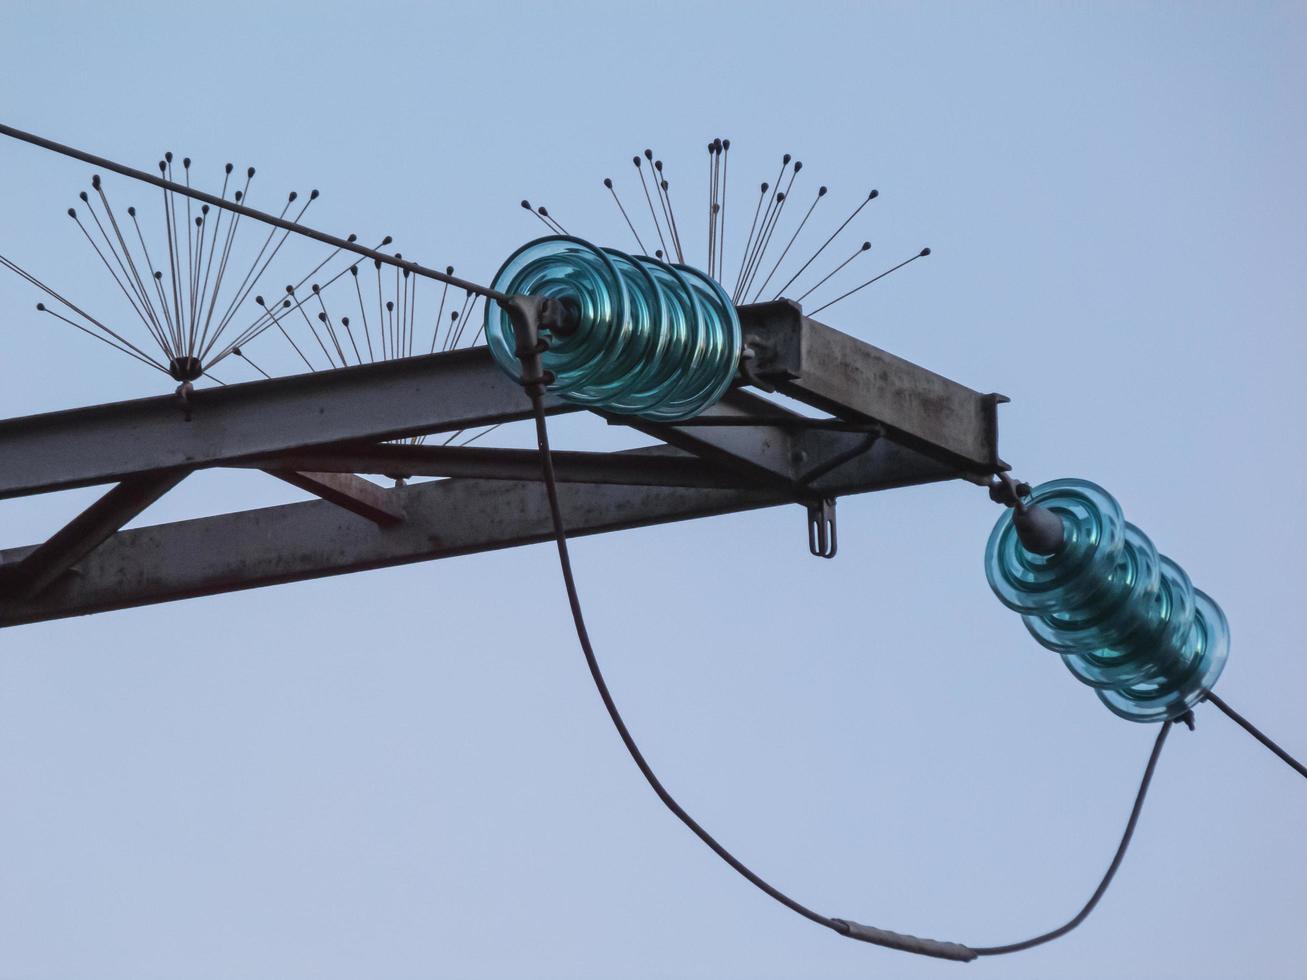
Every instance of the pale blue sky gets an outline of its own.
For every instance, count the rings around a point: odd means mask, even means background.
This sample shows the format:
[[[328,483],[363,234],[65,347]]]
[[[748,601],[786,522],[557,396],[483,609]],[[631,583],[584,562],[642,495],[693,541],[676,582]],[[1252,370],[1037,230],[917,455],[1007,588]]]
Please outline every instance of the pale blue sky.
[[[699,189],[707,140],[731,137],[734,188],[769,178],[786,150],[845,201],[881,189],[851,238],[875,242],[878,269],[928,243],[934,256],[823,314],[825,322],[982,390],[1003,391],[1001,451],[1026,479],[1092,478],[1228,612],[1235,642],[1220,693],[1290,747],[1307,753],[1307,661],[1300,652],[1306,470],[1302,461],[1307,18],[1300,5],[393,4],[32,5],[0,1],[0,118],[142,167],[170,148],[204,166],[256,163],[267,188],[322,188],[315,223],[329,230],[392,233],[409,253],[482,279],[538,228],[516,205],[529,195],[589,239],[630,247],[600,179],[627,179],[631,153],[650,144]],[[1131,855],[1098,912],[1069,938],[1026,954],[965,966],[920,960],[840,939],[771,903],[726,868],[658,805],[612,732],[575,646],[551,549],[539,547],[4,631],[0,654],[0,978],[837,977],[1299,977],[1307,961],[1304,784],[1210,708],[1167,746]],[[996,510],[977,487],[963,483],[850,498],[841,505],[841,555],[831,563],[807,557],[801,510],[781,509],[584,540],[573,551],[595,641],[628,721],[671,790],[744,860],[802,901],[830,914],[973,944],[1007,943],[1060,923],[1086,899],[1114,848],[1154,732],[1114,718],[988,592],[980,559]],[[156,376],[38,318],[30,289],[0,277],[0,418],[159,392]],[[89,171],[19,144],[0,143],[0,250],[91,291],[105,286],[63,214]],[[298,498],[267,477],[206,473],[191,479],[142,518],[147,523]],[[62,524],[93,492],[0,503],[0,546],[32,543]],[[564,446],[618,446],[621,434],[575,419],[555,426]]]

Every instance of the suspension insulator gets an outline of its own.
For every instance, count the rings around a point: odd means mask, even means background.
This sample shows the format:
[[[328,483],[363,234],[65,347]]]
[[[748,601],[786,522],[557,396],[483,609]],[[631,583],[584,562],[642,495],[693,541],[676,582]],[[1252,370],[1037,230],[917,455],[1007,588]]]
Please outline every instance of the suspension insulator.
[[[1063,479],[1041,484],[1024,503],[1025,508],[1042,507],[1061,518],[1064,539],[1052,554],[1037,554],[1023,546],[1012,509],[1008,509],[992,531],[986,551],[986,573],[992,589],[1003,603],[1020,614],[1038,643],[1061,654],[1072,675],[1097,689],[1098,696],[1117,715],[1136,722],[1175,720],[1200,701],[1218,680],[1229,653],[1229,627],[1222,610],[1208,595],[1195,589],[1182,568],[1158,552],[1141,530],[1124,521],[1119,503],[1094,483],[1075,479]]]
[[[675,421],[695,416],[719,400],[736,376],[742,344],[740,322],[731,300],[717,282],[697,269],[598,247],[571,237],[551,236],[528,243],[507,259],[492,286],[505,294],[554,298],[568,302],[578,313],[576,327],[564,336],[541,330],[550,347],[542,356],[543,367],[555,376],[548,389],[564,400],[587,407],[659,421]],[[515,379],[522,375],[508,313],[495,301],[486,302],[485,333],[494,360]]]

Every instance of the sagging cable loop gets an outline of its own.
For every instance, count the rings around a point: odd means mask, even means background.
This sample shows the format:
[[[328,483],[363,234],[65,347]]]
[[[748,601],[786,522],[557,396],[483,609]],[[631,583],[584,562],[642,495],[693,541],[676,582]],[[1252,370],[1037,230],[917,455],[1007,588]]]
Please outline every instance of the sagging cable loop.
[[[1102,897],[1124,858],[1171,722],[1163,723],[1156,739],[1123,836],[1109,868],[1091,898],[1075,917],[1055,930],[1021,942],[995,947],[970,947],[960,943],[921,938],[818,913],[780,891],[741,862],[690,815],[662,784],[636,743],[612,697],[589,638],[571,563],[549,439],[544,402],[546,383],[538,366],[541,343],[547,348],[538,331],[538,310],[522,305],[512,317],[516,330],[520,314],[524,326],[519,336],[519,355],[523,364],[523,387],[531,399],[543,476],[564,585],[577,637],[593,681],[615,729],[641,774],[666,808],[729,866],[765,894],[792,911],[847,938],[909,953],[961,962],[1028,949],[1064,935],[1084,921]]]

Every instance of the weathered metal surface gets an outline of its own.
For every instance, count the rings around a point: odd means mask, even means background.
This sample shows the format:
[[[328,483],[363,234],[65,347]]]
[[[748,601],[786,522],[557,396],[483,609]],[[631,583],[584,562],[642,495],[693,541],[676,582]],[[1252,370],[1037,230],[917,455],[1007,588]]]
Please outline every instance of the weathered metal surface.
[[[611,422],[623,424],[701,457],[726,465],[763,485],[785,485],[793,482],[796,474],[796,446],[793,432],[771,425],[712,428],[701,426],[654,423],[631,417],[607,415]],[[796,415],[749,391],[737,389],[730,392],[705,415],[712,418],[739,419],[760,419]]]
[[[1000,467],[997,444],[996,405],[1005,400],[1004,396],[980,393],[802,315],[800,308],[787,300],[741,307],[740,314],[746,342],[756,349],[755,373],[775,383],[780,392],[841,418],[873,420],[882,424],[891,438],[966,470],[989,473]]]
[[[322,501],[292,504],[132,530],[115,535],[80,563],[77,575],[66,576],[36,598],[0,607],[0,626],[46,620],[548,541],[552,534],[543,487],[536,481],[449,479],[382,491],[405,516],[405,522],[383,528]],[[573,483],[559,487],[569,534],[585,535],[742,511],[791,502],[797,498],[787,490],[668,487]],[[883,441],[822,479],[823,493],[884,489],[950,478],[954,472],[911,451]],[[29,547],[0,551],[0,565],[20,561],[35,550]],[[656,455],[669,450],[652,446],[626,455]]]
[[[161,469],[214,467],[238,458],[355,439],[376,440],[464,428],[527,417],[531,408],[522,390],[495,366],[484,347],[195,391],[191,396],[190,422],[173,396],[161,396],[0,421],[0,498],[110,482]],[[550,413],[575,410],[551,399]]]
[[[538,451],[474,446],[354,444],[285,453],[272,457],[240,461],[235,466],[268,469],[314,470],[321,473],[376,474],[403,478],[424,476],[532,481],[541,479],[541,463]],[[670,447],[658,453],[553,451],[555,474],[559,482],[661,486],[710,487],[747,489],[751,484],[747,477]]]
[[[381,487],[356,475],[352,472],[318,472],[290,469],[269,469],[269,474],[381,526],[389,526],[403,521],[405,516],[397,501]]]
[[[109,491],[43,544],[27,551],[21,560],[0,560],[0,607],[9,599],[20,599],[37,595],[148,507],[185,477],[185,470],[127,480]]]
[[[0,606],[0,626],[31,622],[545,541],[551,533],[535,451],[389,444],[385,440],[526,418],[530,407],[520,388],[496,369],[485,347],[196,392],[191,399],[189,422],[174,397],[144,399],[0,422],[0,498],[120,480],[121,486],[45,545],[0,551],[0,585],[8,571],[11,593]],[[612,417],[667,444],[620,453],[555,453],[569,532],[580,535],[956,478],[983,479],[998,466],[994,396],[985,396],[803,317],[791,303],[772,303],[743,309],[746,332],[757,349],[756,372],[788,394],[850,423],[812,427],[809,420],[748,390],[735,389],[701,418],[672,426]],[[192,468],[259,467],[325,498],[321,500],[113,533]],[[363,472],[394,476],[447,476],[444,481],[386,489],[355,476]],[[549,412],[573,410],[552,400]]]

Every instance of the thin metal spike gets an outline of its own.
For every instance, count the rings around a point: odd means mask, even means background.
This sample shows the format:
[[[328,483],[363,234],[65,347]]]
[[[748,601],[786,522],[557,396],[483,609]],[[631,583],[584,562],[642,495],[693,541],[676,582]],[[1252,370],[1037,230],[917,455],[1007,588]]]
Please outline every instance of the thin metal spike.
[[[194,356],[194,345],[196,330],[196,307],[194,261],[194,250],[192,226],[193,220],[192,199],[188,194],[186,198],[187,264],[187,341],[185,352],[187,356]],[[190,189],[190,157],[184,157],[183,162],[184,182],[188,190]]]
[[[671,237],[679,263],[684,264],[684,255],[680,240],[679,231],[669,192],[669,182],[665,175],[663,163],[660,159],[654,162],[655,171],[658,176],[656,182],[658,187],[665,212],[668,226],[671,232]]]
[[[791,171],[790,179],[783,192],[777,195],[776,207],[769,226],[764,236],[760,236],[760,243],[754,262],[754,267],[749,279],[749,284],[745,289],[746,294],[756,279],[761,268],[769,246],[786,204],[792,195],[792,189],[796,179],[803,166],[802,161],[795,161]]]
[[[266,379],[271,380],[271,376],[245,354],[241,348],[233,348],[232,354],[244,360],[260,374]]]
[[[559,234],[567,235],[568,233],[564,227],[557,220],[552,217],[544,206],[538,206],[537,213],[551,223]]]
[[[435,317],[432,341],[429,353],[434,353],[439,336],[446,301],[449,287],[448,283],[445,283],[442,292],[439,308]],[[453,266],[449,266],[449,275],[452,275]]]
[[[370,329],[360,286],[358,280],[358,264],[356,263],[349,268],[355,287],[361,316],[363,317],[363,330],[367,348],[369,352],[369,363],[375,363],[375,355],[371,340]]]
[[[329,367],[334,368],[338,366],[333,359],[330,350],[319,335],[313,323],[302,308],[303,304],[299,301],[289,284],[286,288],[289,295],[296,300],[292,308],[293,311],[298,312],[321,349],[327,359]]]
[[[765,289],[783,262],[820,201],[827,194],[827,189],[823,184],[818,190],[817,194],[809,208],[795,230],[789,241],[766,278],[763,282],[754,298],[755,303]]]
[[[921,258],[931,255],[931,249],[927,246],[915,255],[843,294],[812,311],[808,316],[815,316],[816,314],[881,279],[893,272]]]
[[[766,181],[760,185],[760,192],[749,234],[746,240],[744,253],[735,288],[732,293],[733,302],[738,301],[739,291],[742,284],[748,255],[750,249],[763,201],[770,186]]]
[[[378,307],[378,331],[381,343],[383,360],[390,357],[385,326],[386,322],[383,299],[383,292],[381,280],[381,264],[380,260],[374,260],[376,275],[376,291]]]
[[[36,307],[38,311],[46,313],[97,340],[139,361],[168,375],[167,369],[152,359],[119,345],[66,317],[48,308],[42,303],[38,303]]]
[[[51,288],[46,284],[2,255],[0,255],[0,263],[43,292],[94,325],[106,334],[132,350],[146,360],[156,364],[148,354]],[[45,311],[44,304],[39,304],[38,309]]]
[[[160,343],[160,347],[166,357],[172,356],[166,343],[160,342],[160,337],[151,329],[151,323],[106,258],[104,254],[78,216],[74,208],[69,208],[67,212],[74,221],[105,267],[131,305],[133,310],[146,326],[154,340]],[[88,210],[96,217],[84,192],[81,196],[88,206]]]
[[[764,211],[757,239],[754,243],[752,251],[746,254],[746,265],[750,270],[753,264],[758,245],[768,225],[772,211],[777,203],[777,198],[781,191],[781,184],[785,171],[793,157],[787,153],[782,156],[782,164],[775,181],[772,198],[768,202]],[[747,284],[743,287],[747,289]]]
[[[794,282],[831,243],[868,203],[879,196],[879,192],[873,189],[866,198],[862,201],[836,230],[800,268],[780,290],[778,296],[789,288]]]
[[[145,242],[134,207],[128,207],[127,212],[131,219],[144,255],[150,276],[150,282],[160,303],[159,308],[164,320],[165,333],[168,337],[172,337],[172,329],[171,318],[166,300],[163,295],[160,285],[161,273],[154,269],[151,256]]]
[[[267,309],[271,324],[275,324],[285,338],[300,357],[311,372],[316,374],[316,369],[303,353],[298,344],[294,341],[281,323],[274,309]],[[256,304],[261,307],[265,305],[262,296],[255,298]],[[214,362],[222,359],[220,355]]]
[[[650,176],[654,186],[654,191],[658,199],[668,233],[667,238],[672,244],[672,249],[667,251],[665,243],[664,248],[670,256],[673,250],[680,254],[668,201],[663,184],[661,160],[653,160],[654,170]],[[646,150],[646,156],[650,155],[652,151]]]
[[[103,184],[98,175],[92,175],[92,185],[100,199],[127,264],[137,297],[143,305],[149,317],[148,327],[162,349],[166,348],[161,325],[132,255],[103,187]]]
[[[223,333],[240,306],[257,286],[266,271],[290,235],[290,231],[283,231],[282,236],[264,261],[261,267],[257,264],[265,249],[261,249],[245,279],[237,290],[236,296],[214,332],[207,347],[212,347]],[[319,193],[315,188],[310,194],[293,221],[298,223],[311,205],[319,197]],[[296,196],[292,194],[287,204],[287,209]],[[266,250],[267,241],[264,246]]]
[[[153,311],[147,302],[145,310],[139,307],[132,294],[136,291],[136,284],[128,270],[127,265],[119,254],[98,216],[91,201],[86,193],[82,192],[79,197],[87,206],[87,210],[104,240],[105,246],[113,257],[119,269],[122,273],[122,277],[131,288],[130,292],[118,279],[118,275],[114,274],[112,269],[109,270],[132,305],[134,310],[143,321],[153,337],[158,340],[153,331],[151,320],[147,313],[152,316]],[[98,176],[93,175],[92,186],[104,202],[103,193],[100,189],[100,181]],[[86,230],[77,219],[73,209],[69,209],[70,214],[82,230],[84,235],[88,234]],[[112,216],[107,214],[111,219],[111,224],[116,228],[116,223],[112,223]],[[161,345],[161,350],[166,345]],[[100,249],[96,248],[97,254]],[[89,241],[91,236],[87,235]],[[103,255],[100,256],[103,262]]]
[[[165,218],[169,264],[169,285],[172,295],[174,307],[174,319],[176,334],[175,342],[177,350],[185,352],[185,333],[182,295],[178,279],[180,262],[174,210],[175,206],[174,195],[166,188],[163,192],[165,207]],[[168,151],[160,166],[161,172],[170,183],[173,179],[172,168],[172,154]]]
[[[816,284],[796,299],[800,302],[848,265],[851,262],[860,255],[872,249],[870,241],[862,243],[864,244]]]
[[[658,237],[661,247],[661,253],[666,253],[667,249],[661,226],[654,208],[652,197],[649,192],[640,158],[638,155],[633,157],[633,163],[639,173],[641,184]],[[648,156],[649,151],[645,151]]]
[[[551,234],[556,234],[557,230],[543,214],[534,209],[529,200],[523,199],[520,203],[522,207],[548,228]]]
[[[611,178],[605,178],[603,182],[605,187],[608,189],[618,207],[621,214],[636,241],[641,253],[644,254],[646,250],[630,218],[620,200],[616,192]]]
[[[718,234],[718,268],[715,278],[720,282],[724,271],[726,234],[727,180],[728,176],[730,139],[722,139],[721,166],[722,174],[720,186],[720,201],[721,205]]]
[[[269,317],[269,312],[265,307],[263,312],[247,327],[225,346],[221,356],[226,356],[235,346],[245,346],[253,339],[273,325]],[[319,286],[324,290],[351,270],[352,266],[346,266]],[[306,276],[290,288],[297,291],[310,276]],[[261,298],[256,295],[255,300],[258,306]],[[350,235],[350,241],[356,240],[357,236]],[[217,359],[211,359],[209,363],[215,363]],[[324,262],[316,268],[321,268]],[[297,302],[303,303],[304,299]]]
[[[200,346],[204,347],[204,339],[208,336],[222,289],[222,285],[231,256],[233,241],[240,222],[241,215],[236,212],[229,222],[211,299],[201,336]],[[246,178],[243,190],[234,191],[233,199],[238,203],[247,200],[249,187],[255,172],[254,167],[248,167],[246,173]]]

